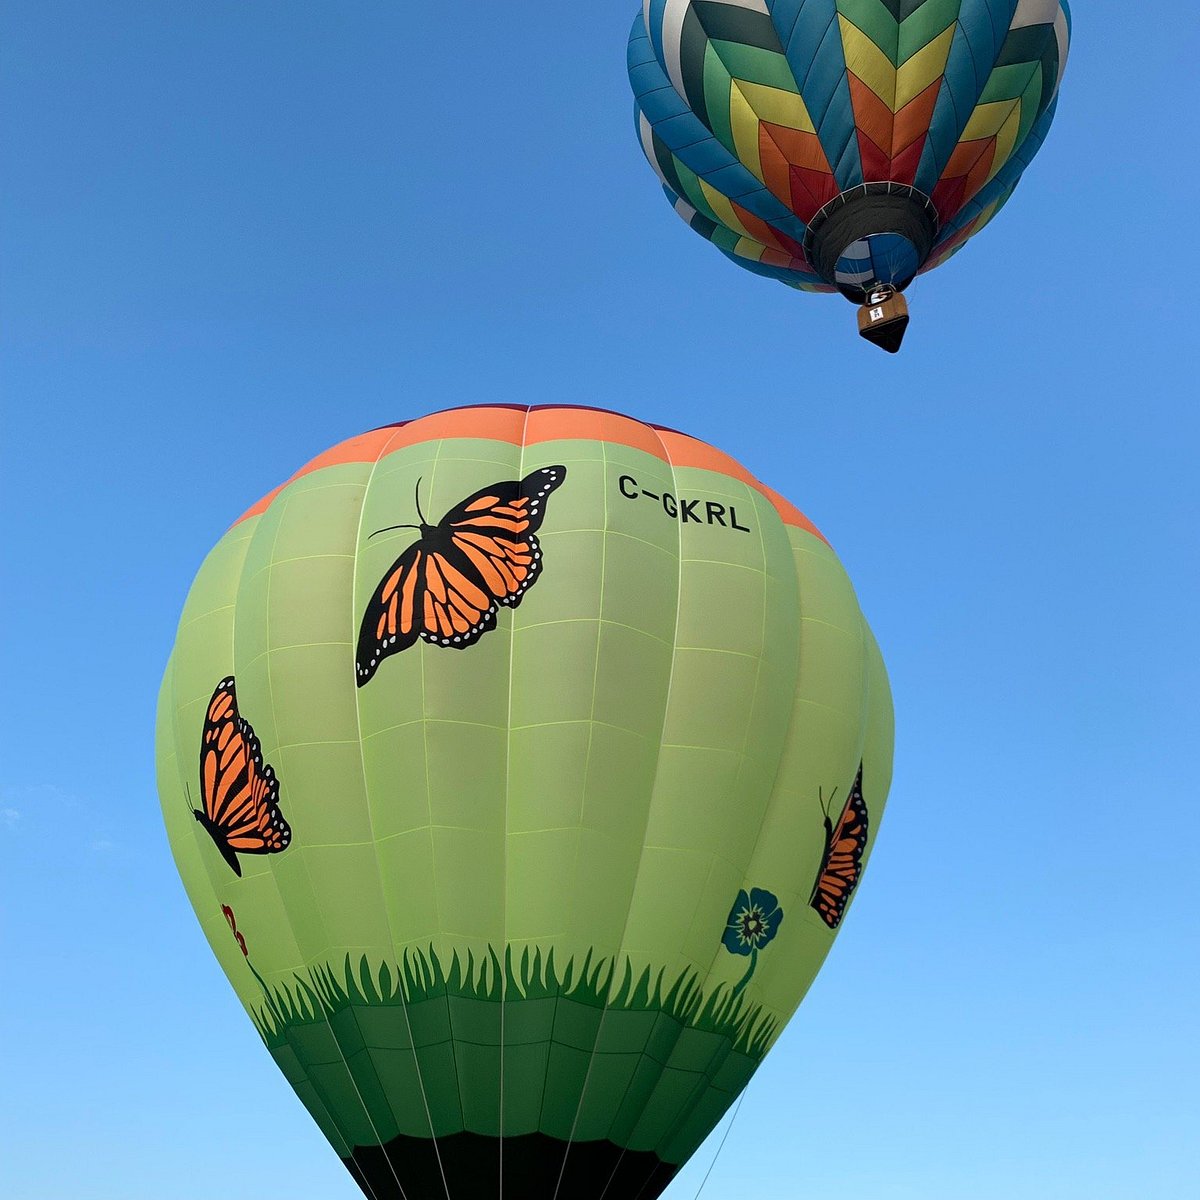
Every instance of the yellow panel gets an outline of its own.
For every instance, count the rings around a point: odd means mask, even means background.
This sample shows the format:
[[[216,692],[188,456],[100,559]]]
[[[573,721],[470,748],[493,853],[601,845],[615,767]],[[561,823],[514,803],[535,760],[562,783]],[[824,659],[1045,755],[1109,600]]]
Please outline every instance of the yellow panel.
[[[1007,162],[1014,150],[1020,127],[1021,109],[1021,101],[1017,100],[1010,116],[997,135],[997,142],[994,159],[988,177],[989,182]]]
[[[917,52],[902,65],[897,73],[895,102],[893,111],[897,111],[916,97],[944,73],[956,27],[952,25],[939,36]]]
[[[739,81],[735,80],[731,84],[730,101],[730,119],[737,157],[741,162],[759,181],[763,182],[759,137],[760,122],[751,105],[745,96]]]
[[[815,127],[801,96],[793,92],[743,80],[735,80],[734,84],[759,119],[777,125],[810,133],[815,132]]]
[[[759,263],[766,251],[766,247],[749,237],[741,237],[734,248],[734,253],[738,256]]]
[[[997,136],[1011,115],[1014,106],[1020,100],[1005,100],[983,104],[975,109],[960,139],[960,143],[984,139]]]
[[[711,208],[723,224],[735,232],[745,237],[750,237],[749,232],[737,217],[729,199],[701,178],[699,182],[704,195]]]
[[[897,82],[896,69],[888,58],[872,40],[839,12],[839,18],[846,65],[861,80],[895,113],[897,106],[895,102]]]

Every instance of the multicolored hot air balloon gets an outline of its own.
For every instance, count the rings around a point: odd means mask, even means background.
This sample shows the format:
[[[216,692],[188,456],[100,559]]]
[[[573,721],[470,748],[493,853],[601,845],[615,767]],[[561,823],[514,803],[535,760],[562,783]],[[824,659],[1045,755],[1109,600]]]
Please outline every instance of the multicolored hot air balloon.
[[[629,69],[642,145],[678,215],[740,266],[804,291],[839,291],[858,304],[889,308],[874,318],[892,331],[877,339],[873,320],[859,321],[865,335],[894,351],[908,319],[899,293],[919,274],[943,263],[991,220],[1007,200],[1049,131],[1068,54],[1071,18],[1066,0],[645,0],[629,41]]]
[[[567,407],[486,406],[446,412],[358,436],[321,455],[237,521],[207,558],[190,592],[160,694],[158,778],[168,837],[187,891],[214,952],[280,1068],[367,1196],[379,1200],[654,1200],[735,1100],[794,1011],[829,951],[874,842],[891,780],[892,709],[885,669],[846,575],[825,539],[796,508],[704,442],[608,412]],[[230,1132],[213,1125],[214,1152],[225,1149]]]

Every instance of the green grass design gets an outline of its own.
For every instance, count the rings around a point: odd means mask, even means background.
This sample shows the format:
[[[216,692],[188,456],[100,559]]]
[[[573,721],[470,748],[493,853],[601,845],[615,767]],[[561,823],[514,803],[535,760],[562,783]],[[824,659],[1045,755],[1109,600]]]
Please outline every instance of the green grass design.
[[[432,945],[428,950],[406,950],[400,967],[384,962],[373,969],[364,954],[355,969],[348,954],[340,969],[328,964],[311,968],[282,985],[268,986],[255,970],[266,1004],[251,1008],[259,1031],[269,1049],[285,1045],[289,1028],[326,1022],[331,1015],[350,1007],[409,1005],[444,996],[513,1002],[513,992],[526,1000],[559,997],[601,1008],[664,1013],[686,1027],[729,1037],[733,1050],[760,1061],[778,1029],[778,1021],[722,983],[705,997],[697,971],[685,971],[667,987],[661,968],[656,976],[648,966],[635,979],[632,965],[626,958],[623,971],[618,971],[618,960],[588,953],[579,965],[572,957],[560,971],[552,949],[547,953],[526,947],[515,963],[511,948],[506,948],[503,965],[494,948],[483,956],[453,954],[447,972]]]

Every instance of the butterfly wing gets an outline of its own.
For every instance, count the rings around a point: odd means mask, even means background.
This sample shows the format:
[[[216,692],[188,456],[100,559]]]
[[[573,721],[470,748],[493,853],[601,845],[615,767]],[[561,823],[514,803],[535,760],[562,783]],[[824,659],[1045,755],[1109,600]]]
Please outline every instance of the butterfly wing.
[[[431,591],[437,591],[436,574],[446,575],[451,600],[465,600],[470,607],[464,615],[470,624],[467,630],[449,629],[440,612],[437,627],[422,632],[422,636],[439,644],[464,649],[494,625],[499,604],[515,609],[543,571],[542,551],[535,534],[544,519],[548,496],[566,480],[566,466],[558,465],[540,469],[518,481],[505,481],[481,490],[447,513],[439,528],[449,541],[429,570]]]
[[[194,814],[236,874],[242,875],[237,853],[264,854],[280,852],[289,846],[292,833],[279,807],[279,782],[272,767],[263,761],[260,743],[249,723],[238,712],[233,678],[226,678],[215,689],[206,714],[201,740],[200,779],[203,808]]]
[[[359,687],[364,686],[373,676],[384,659],[411,646],[419,636],[424,618],[425,588],[424,570],[430,552],[422,539],[404,551],[392,565],[381,581],[367,606],[360,628],[356,657],[356,680]]]
[[[544,519],[547,498],[566,478],[566,468],[560,465],[540,469],[520,480],[502,481],[480,490],[450,510],[436,527],[423,529],[423,537],[405,551],[385,576],[367,608],[360,631],[357,655],[357,682],[360,687],[370,681],[384,658],[410,647],[419,638],[447,648],[466,649],[495,627],[499,606],[516,607],[542,571],[542,552],[534,534]]]
[[[438,527],[444,529],[465,529],[483,535],[491,535],[516,541],[537,532],[544,519],[548,496],[565,482],[566,468],[562,464],[538,469],[522,479],[496,483],[480,490],[449,511]]]
[[[810,904],[830,929],[836,929],[842,920],[846,907],[862,873],[862,858],[868,838],[868,812],[862,790],[862,764],[835,828],[826,818],[826,846],[820,870],[810,898]]]

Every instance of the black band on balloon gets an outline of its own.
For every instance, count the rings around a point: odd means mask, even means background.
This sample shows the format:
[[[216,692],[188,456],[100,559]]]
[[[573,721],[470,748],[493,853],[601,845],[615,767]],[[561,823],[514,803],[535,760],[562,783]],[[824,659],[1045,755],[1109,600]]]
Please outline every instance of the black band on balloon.
[[[872,235],[892,233],[905,237],[916,248],[919,268],[929,257],[939,232],[937,211],[929,198],[911,186],[894,183],[868,183],[841,193],[822,208],[809,223],[804,244],[809,261],[820,276],[858,305],[867,298],[862,288],[837,282],[836,267],[845,250],[855,242]],[[913,280],[911,276],[892,282],[898,290],[903,290]]]
[[[462,1132],[433,1139],[399,1135],[382,1146],[355,1147],[350,1157],[343,1160],[365,1195],[373,1200],[468,1200],[501,1200],[501,1196],[524,1200],[616,1200],[628,1197],[656,1200],[678,1172],[679,1166],[664,1162],[651,1150],[627,1150],[607,1140],[567,1142],[540,1133],[495,1137]]]

